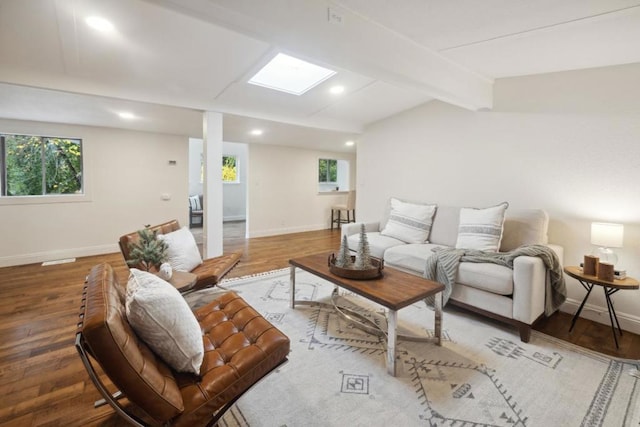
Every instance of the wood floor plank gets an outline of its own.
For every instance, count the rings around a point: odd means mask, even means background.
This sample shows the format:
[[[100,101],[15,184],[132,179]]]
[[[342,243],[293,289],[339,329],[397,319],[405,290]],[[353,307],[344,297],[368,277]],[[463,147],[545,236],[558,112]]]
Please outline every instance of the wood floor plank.
[[[2,427],[20,427],[29,426],[33,425],[33,420],[34,416],[33,413],[29,413],[20,417],[16,417],[2,421],[0,420]]]
[[[78,258],[75,262],[44,267],[39,264],[0,268],[0,397],[0,424],[4,426],[122,426],[122,422],[110,407],[93,408],[93,402],[99,398],[99,394],[91,382],[74,347],[74,341],[83,284],[86,276],[93,266],[102,262],[108,262],[114,267],[121,282],[127,282],[128,270],[120,253]],[[227,277],[238,277],[276,269],[287,268],[289,259],[319,252],[337,250],[340,244],[340,230],[322,230],[309,232],[251,239],[242,239],[243,231],[237,231],[234,237],[225,241],[224,252],[240,249],[244,252],[240,262]],[[640,336],[625,332],[621,338],[619,351],[614,347],[610,327],[580,318],[572,334],[568,332],[571,316],[565,313],[556,313],[535,327],[539,331],[601,352],[625,358],[640,359]]]

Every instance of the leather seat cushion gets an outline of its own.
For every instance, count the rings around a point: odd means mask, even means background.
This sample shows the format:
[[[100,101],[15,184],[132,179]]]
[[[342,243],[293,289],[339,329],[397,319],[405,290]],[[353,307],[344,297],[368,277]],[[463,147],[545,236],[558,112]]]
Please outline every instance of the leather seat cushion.
[[[256,311],[234,292],[228,292],[194,312],[202,328],[205,353],[199,376],[176,373],[176,379],[182,395],[185,407],[184,411],[179,418],[175,420],[175,425],[193,425],[206,414],[218,410],[227,402],[250,387],[259,379],[268,373],[288,356],[290,345],[289,339]]]
[[[218,257],[212,258],[204,259],[202,263],[190,272],[197,276],[196,284],[194,285],[193,289],[200,289],[212,286],[217,283],[239,262],[243,252],[232,252]]]

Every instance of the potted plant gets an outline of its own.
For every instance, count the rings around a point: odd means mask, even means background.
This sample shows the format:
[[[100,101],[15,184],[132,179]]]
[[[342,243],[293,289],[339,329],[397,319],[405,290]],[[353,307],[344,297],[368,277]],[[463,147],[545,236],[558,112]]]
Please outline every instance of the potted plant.
[[[159,270],[161,265],[167,260],[167,245],[163,240],[157,239],[156,233],[148,228],[146,228],[138,231],[139,240],[129,243],[130,254],[130,258],[126,261],[129,266],[134,267],[141,267],[148,271],[152,268]]]

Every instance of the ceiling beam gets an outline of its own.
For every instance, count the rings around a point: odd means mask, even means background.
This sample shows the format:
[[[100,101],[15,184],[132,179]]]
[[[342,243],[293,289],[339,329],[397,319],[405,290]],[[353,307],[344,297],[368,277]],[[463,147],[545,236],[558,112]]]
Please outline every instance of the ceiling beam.
[[[433,98],[471,110],[492,109],[493,81],[461,66],[436,52],[336,4],[321,0],[290,1],[284,0],[257,1],[252,0],[147,0],[152,2],[272,44],[279,50],[324,65],[354,72],[395,85],[420,91]],[[329,19],[330,9],[334,19]]]

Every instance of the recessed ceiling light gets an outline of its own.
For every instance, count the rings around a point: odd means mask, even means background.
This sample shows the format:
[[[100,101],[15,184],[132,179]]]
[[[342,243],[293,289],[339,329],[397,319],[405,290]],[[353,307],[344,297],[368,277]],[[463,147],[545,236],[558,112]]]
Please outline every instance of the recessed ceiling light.
[[[331,87],[330,92],[333,94],[339,94],[343,93],[345,89],[344,86],[338,85],[339,86],[335,86]]]
[[[356,143],[354,141],[350,140],[348,141],[346,141],[345,144],[347,146],[352,146]]]
[[[263,134],[263,130],[259,129],[254,129],[250,131],[250,133],[251,135],[258,136]]]
[[[337,73],[336,72],[281,53],[279,53],[266,65],[251,78],[248,83],[297,95],[301,95],[317,85]]]
[[[119,112],[118,115],[121,118],[127,120],[131,120],[136,118],[136,117],[133,113],[129,112]]]
[[[90,16],[85,19],[85,22],[92,28],[99,31],[104,32],[110,32],[115,29],[114,25],[109,21],[104,18],[97,16]]]

